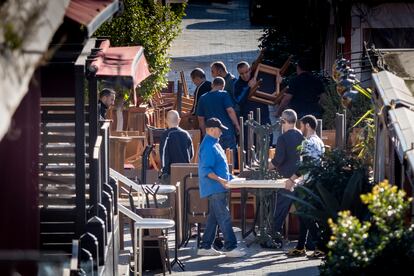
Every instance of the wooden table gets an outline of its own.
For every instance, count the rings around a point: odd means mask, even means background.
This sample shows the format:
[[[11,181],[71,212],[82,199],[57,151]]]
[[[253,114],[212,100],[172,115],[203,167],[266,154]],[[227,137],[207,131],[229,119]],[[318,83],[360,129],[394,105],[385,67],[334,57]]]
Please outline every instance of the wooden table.
[[[255,234],[256,238],[254,242],[256,242],[263,246],[272,247],[273,242],[271,238],[266,232],[264,219],[265,213],[264,203],[266,190],[283,189],[285,185],[286,178],[274,180],[253,180],[237,179],[237,178],[233,180],[228,182],[228,188],[237,188],[241,189],[242,196],[240,198],[241,211],[242,237],[244,238],[251,233]],[[247,189],[253,190],[256,194],[257,200],[255,201],[259,204],[259,208],[257,208],[256,215],[252,228],[246,232],[246,211]],[[258,229],[260,233],[258,237],[255,231],[255,227],[258,217],[259,217]]]

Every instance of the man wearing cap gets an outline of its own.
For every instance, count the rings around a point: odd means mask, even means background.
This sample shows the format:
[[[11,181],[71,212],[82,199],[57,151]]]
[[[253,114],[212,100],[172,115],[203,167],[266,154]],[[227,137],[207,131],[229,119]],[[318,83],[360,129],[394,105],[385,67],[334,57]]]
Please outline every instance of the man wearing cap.
[[[227,182],[234,178],[229,172],[226,156],[224,151],[219,143],[219,139],[223,131],[226,131],[228,128],[222,124],[220,120],[216,118],[210,118],[205,123],[206,135],[200,146],[199,153],[199,168],[198,166],[200,198],[207,198],[209,203],[209,214],[207,219],[206,226],[200,247],[198,250],[198,255],[203,256],[217,256],[223,254],[211,247],[215,237],[217,227],[219,225],[224,237],[224,254],[228,257],[241,257],[246,254],[237,248],[237,240],[232,227],[231,218],[228,207],[228,193]]]

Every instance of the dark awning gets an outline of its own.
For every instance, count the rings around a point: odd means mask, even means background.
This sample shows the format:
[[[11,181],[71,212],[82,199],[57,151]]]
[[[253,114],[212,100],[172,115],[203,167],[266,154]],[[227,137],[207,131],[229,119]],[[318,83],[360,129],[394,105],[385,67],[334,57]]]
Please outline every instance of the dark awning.
[[[119,0],[71,0],[66,12],[65,16],[78,23],[86,27],[87,31],[87,36],[89,37],[106,21],[116,13],[119,9],[120,4]]]
[[[115,78],[122,78],[122,84],[130,88],[135,88],[145,79],[150,75],[149,66],[144,55],[144,48],[141,46],[117,47],[110,47],[110,43],[109,40],[104,40],[99,47],[101,49],[96,60],[90,65],[96,73],[96,76],[101,79],[106,79],[110,81]]]

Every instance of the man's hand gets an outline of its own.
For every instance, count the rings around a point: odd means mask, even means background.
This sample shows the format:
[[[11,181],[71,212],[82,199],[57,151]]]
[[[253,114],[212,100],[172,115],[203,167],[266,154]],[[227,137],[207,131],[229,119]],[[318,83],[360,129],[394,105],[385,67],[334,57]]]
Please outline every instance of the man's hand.
[[[281,84],[283,80],[283,78],[279,73],[276,77],[276,84]]]
[[[293,182],[293,180],[289,178],[289,180],[288,178],[285,182],[285,189],[290,191],[294,191],[293,190],[296,184],[294,180]]]
[[[208,176],[209,178],[214,180],[218,182],[222,185],[223,185],[224,188],[228,189],[228,180],[222,178],[216,175],[216,174],[212,172],[208,174]]]
[[[248,86],[251,88],[255,86],[257,82],[255,78],[252,78],[250,81],[249,79]]]
[[[222,184],[225,189],[229,189],[228,185],[228,181],[224,179],[219,177],[219,180],[217,180],[221,183],[219,184]]]

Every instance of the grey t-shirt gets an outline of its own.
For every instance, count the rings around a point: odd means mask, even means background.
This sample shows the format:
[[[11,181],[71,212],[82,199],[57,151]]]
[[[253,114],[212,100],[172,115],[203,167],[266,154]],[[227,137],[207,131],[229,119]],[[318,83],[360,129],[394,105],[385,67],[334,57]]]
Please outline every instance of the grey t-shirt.
[[[299,167],[300,155],[300,151],[299,147],[304,139],[302,133],[297,129],[291,129],[279,136],[276,146],[276,150],[275,157],[271,161],[276,168],[280,175],[286,178],[290,177],[297,171]]]

